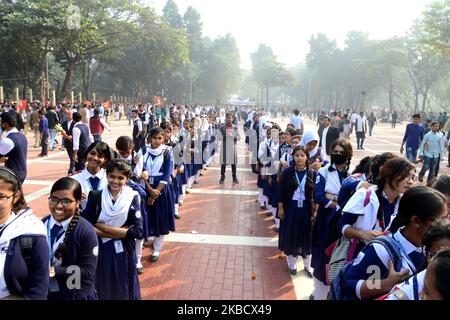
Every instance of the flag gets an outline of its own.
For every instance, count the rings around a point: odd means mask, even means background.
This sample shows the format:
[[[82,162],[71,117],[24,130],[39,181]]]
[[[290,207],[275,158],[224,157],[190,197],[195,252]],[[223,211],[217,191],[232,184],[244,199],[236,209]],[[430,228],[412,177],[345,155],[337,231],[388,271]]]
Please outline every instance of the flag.
[[[102,103],[102,105],[105,109],[109,110],[111,108],[111,104],[110,101],[105,101],[107,102]]]

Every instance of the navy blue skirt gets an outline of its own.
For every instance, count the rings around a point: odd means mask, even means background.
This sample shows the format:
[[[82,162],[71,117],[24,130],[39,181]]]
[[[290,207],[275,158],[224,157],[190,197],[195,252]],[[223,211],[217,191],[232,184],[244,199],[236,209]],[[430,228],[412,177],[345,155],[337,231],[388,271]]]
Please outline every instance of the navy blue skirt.
[[[105,243],[99,238],[99,251],[96,278],[96,287],[99,299],[102,300],[141,300],[139,282],[136,267],[136,259],[135,250],[127,250],[126,246],[123,246],[123,251],[117,254],[114,243],[117,239],[113,239]]]
[[[175,208],[174,204],[173,193],[171,189],[171,184],[169,184],[161,191],[161,195],[155,201],[152,206],[147,206],[148,216],[148,228],[149,236],[153,236],[158,237],[162,235],[167,235],[171,231],[175,231],[175,225],[174,218]]]
[[[269,205],[270,205],[275,208],[278,208],[280,186],[277,182],[277,175],[273,175],[272,178],[272,182],[271,191],[269,199]]]
[[[278,248],[287,255],[300,256],[304,258],[311,253],[311,215],[308,201],[304,201],[304,207],[298,209],[298,202],[293,200],[288,208],[285,208],[285,216],[283,220],[280,220],[280,227]]]
[[[330,234],[335,231],[331,229],[333,224],[332,222],[336,214],[340,214],[334,209],[329,209],[319,206],[312,234],[312,253],[311,266],[314,270],[313,274],[315,278],[327,285],[325,267],[329,262],[329,258],[324,251],[334,242],[330,240]]]

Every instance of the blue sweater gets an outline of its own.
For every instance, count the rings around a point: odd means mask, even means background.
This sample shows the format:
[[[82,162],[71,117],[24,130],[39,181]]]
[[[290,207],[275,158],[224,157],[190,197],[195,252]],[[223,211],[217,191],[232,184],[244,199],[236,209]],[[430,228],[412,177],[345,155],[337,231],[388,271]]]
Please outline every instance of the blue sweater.
[[[46,236],[34,235],[32,236],[21,236],[11,240],[8,249],[8,254],[5,261],[4,274],[6,284],[9,291],[12,295],[19,295],[27,299],[45,300],[47,297],[49,282],[49,251]],[[33,244],[30,256],[31,260],[30,268],[28,269],[25,261],[22,256],[19,241],[21,237],[32,237]]]
[[[406,147],[417,148],[419,148],[421,140],[423,139],[424,133],[424,128],[422,124],[416,125],[412,124],[414,123],[409,123],[406,128],[403,140],[403,143],[406,142]]]
[[[66,251],[62,257],[62,265],[55,267],[56,278],[60,289],[61,299],[66,300],[80,300],[84,299],[95,291],[95,275],[97,266],[98,252],[98,238],[92,225],[84,218],[80,217],[78,222],[67,245]],[[74,272],[67,268],[70,266],[76,266],[80,268],[80,289],[69,289],[66,284],[72,281],[67,281],[69,277],[73,277]],[[49,215],[41,220],[45,223],[50,217]]]

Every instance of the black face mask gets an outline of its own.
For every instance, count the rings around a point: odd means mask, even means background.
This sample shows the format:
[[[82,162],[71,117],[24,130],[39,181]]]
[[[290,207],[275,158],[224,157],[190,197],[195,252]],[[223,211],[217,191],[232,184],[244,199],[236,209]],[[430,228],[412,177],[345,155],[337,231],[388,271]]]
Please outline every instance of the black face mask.
[[[340,165],[346,163],[348,160],[347,156],[339,154],[332,154],[331,157],[331,163],[338,165]]]

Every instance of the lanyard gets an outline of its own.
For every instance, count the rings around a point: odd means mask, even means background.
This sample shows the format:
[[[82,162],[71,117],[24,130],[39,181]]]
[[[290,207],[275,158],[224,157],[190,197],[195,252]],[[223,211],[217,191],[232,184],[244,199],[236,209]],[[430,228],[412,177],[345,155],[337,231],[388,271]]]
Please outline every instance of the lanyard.
[[[50,217],[49,220],[47,222],[47,240],[49,248],[50,256],[50,265],[53,265],[54,261],[54,256],[53,245],[55,245],[51,243],[51,236],[50,221]],[[65,227],[64,227],[60,230],[55,238],[55,243],[57,242],[59,237],[64,233],[65,233],[68,226],[68,225]]]

